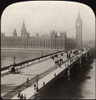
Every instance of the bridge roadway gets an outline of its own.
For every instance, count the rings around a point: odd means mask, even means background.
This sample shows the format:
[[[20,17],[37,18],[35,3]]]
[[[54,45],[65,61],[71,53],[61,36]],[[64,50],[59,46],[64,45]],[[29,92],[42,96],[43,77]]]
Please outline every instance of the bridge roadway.
[[[30,67],[25,67],[24,70],[23,68],[19,74],[10,74],[3,77],[1,77],[1,97],[4,98],[2,97],[6,98],[5,94],[6,95],[9,91],[11,91],[18,86],[25,82],[26,82],[27,77],[28,78],[30,79],[32,78],[38,74],[39,74],[53,67],[54,65],[56,68],[56,69],[45,76],[38,81],[38,88],[40,89],[42,88],[44,84],[43,84],[45,81],[45,85],[46,84],[55,77],[68,67],[69,64],[69,66],[78,59],[77,56],[79,57],[83,55],[82,54],[81,50],[78,55],[75,56],[75,54],[72,54],[71,57],[74,56],[73,58],[74,58],[72,63],[69,62],[71,61],[66,59],[68,58],[67,57],[65,53],[62,57],[59,53],[59,57],[53,60],[54,59],[49,58],[41,62],[35,63],[37,64],[30,65]],[[32,97],[36,92],[36,90],[34,90],[34,86],[33,86],[34,84],[31,85],[31,86],[27,88],[22,91],[21,92],[21,93],[26,94],[26,98],[28,99]],[[63,66],[59,67],[55,65],[55,61],[58,59],[61,59],[59,58],[63,58],[63,61],[67,60],[66,62],[67,63],[65,63],[61,65]],[[14,96],[9,98],[12,99],[18,99],[17,94]],[[7,89],[9,88],[4,88],[4,86],[8,86],[6,85],[11,86],[9,90]],[[84,55],[87,51],[85,50],[83,53]]]
[[[54,59],[54,60],[49,57],[45,58],[44,58],[40,61],[36,61],[33,63],[34,62],[30,63],[28,64],[30,65],[25,65],[25,68],[23,65],[20,71],[20,73],[16,74],[9,74],[2,77],[1,78],[1,97],[4,98],[2,97],[6,98],[6,94],[7,94],[11,91],[15,89],[17,87],[21,85],[28,80],[27,79],[27,78],[31,79],[34,78],[38,73],[38,75],[42,73],[43,73],[51,68],[55,67],[55,69],[59,67],[55,65],[55,60],[59,59],[60,59],[61,55],[60,57],[60,53],[59,56],[57,59]],[[63,60],[66,60],[67,58],[65,53],[63,57],[62,55]],[[9,71],[7,70],[3,71],[1,71],[1,74],[3,74]]]
[[[62,66],[57,68],[57,69],[53,71],[49,74],[44,77],[38,81],[38,88],[41,89],[44,85],[43,83],[45,83],[45,85],[52,80],[52,78],[53,80],[55,76],[56,77],[58,75],[67,68],[68,68],[68,66],[69,66],[79,58],[77,57],[81,57],[82,55],[82,53],[79,53],[79,55],[75,56],[72,63],[71,64],[70,60],[66,61],[66,63],[62,64]],[[25,94],[26,94],[26,98],[29,99],[34,99],[34,94],[36,94],[36,90],[34,90],[34,86],[33,85],[31,86],[20,93],[24,95]],[[17,95],[12,98],[10,99],[18,99]],[[83,54],[84,54],[88,51],[84,51]],[[73,56],[73,55],[72,54],[72,56]],[[66,65],[67,65],[67,66],[66,66]]]

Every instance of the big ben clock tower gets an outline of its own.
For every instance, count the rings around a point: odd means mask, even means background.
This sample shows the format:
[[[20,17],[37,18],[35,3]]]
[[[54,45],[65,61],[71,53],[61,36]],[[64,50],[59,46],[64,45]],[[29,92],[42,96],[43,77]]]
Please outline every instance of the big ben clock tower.
[[[82,22],[81,18],[80,13],[78,13],[76,23],[76,47],[78,48],[82,48]]]

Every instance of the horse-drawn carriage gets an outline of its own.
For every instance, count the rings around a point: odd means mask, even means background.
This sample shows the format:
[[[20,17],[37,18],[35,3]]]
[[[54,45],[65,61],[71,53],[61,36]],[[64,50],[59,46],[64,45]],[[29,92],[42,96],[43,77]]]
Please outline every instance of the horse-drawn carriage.
[[[10,66],[8,70],[10,74],[11,73],[19,73],[20,72],[18,67],[17,69],[15,66],[11,66],[11,68]]]

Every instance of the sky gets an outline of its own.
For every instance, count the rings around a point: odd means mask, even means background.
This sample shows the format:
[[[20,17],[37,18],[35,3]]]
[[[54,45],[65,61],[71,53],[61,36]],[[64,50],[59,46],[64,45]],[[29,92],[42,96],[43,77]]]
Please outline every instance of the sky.
[[[1,32],[5,33],[6,36],[12,36],[14,29],[18,30],[17,31],[18,36],[22,35],[21,34],[21,30],[23,22],[24,20],[26,28],[29,33],[30,31],[30,35],[33,36],[37,33],[42,34],[50,34],[50,31],[55,30],[56,30],[59,36],[60,31],[61,32],[65,32],[67,33],[67,37],[71,37],[75,38],[76,36],[76,21],[78,12],[80,12],[81,17],[83,25],[82,34],[83,41],[90,40],[95,40],[95,16],[91,8],[86,5],[81,3],[77,3],[64,1],[31,1],[27,2],[21,2],[12,4],[7,7],[3,12],[1,19]]]

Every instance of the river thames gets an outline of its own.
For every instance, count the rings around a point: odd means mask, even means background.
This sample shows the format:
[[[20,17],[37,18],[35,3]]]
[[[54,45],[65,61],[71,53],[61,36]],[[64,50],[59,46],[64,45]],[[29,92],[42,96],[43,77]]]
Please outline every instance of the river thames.
[[[15,62],[18,63],[23,61],[30,60],[30,59],[42,56],[42,50],[38,50],[26,49],[5,49],[1,50],[1,67],[7,66],[11,64],[13,64],[13,59],[14,55],[16,58]],[[57,51],[55,50],[43,50],[43,55],[46,55],[52,53]]]

